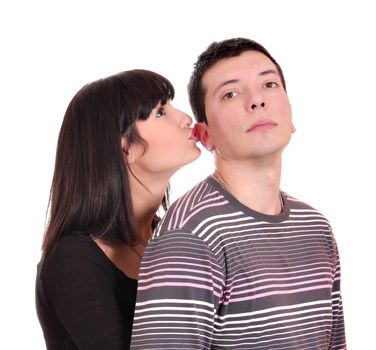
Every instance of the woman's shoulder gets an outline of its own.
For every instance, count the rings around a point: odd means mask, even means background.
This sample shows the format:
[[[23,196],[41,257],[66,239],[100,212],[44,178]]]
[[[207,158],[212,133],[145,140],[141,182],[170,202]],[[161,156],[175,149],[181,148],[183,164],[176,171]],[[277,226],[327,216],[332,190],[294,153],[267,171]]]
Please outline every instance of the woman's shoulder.
[[[69,234],[60,238],[55,247],[53,247],[46,253],[42,257],[38,265],[39,275],[48,275],[50,278],[59,274],[63,271],[69,271],[74,273],[74,271],[79,270],[82,272],[104,266],[106,262],[101,255],[96,245],[90,237],[85,236],[81,236],[78,234]]]
[[[49,256],[53,259],[62,259],[83,258],[88,255],[92,255],[96,256],[98,252],[97,251],[96,246],[91,237],[85,236],[75,233],[62,236],[59,240],[55,247],[52,248],[50,252],[48,252],[47,257]]]

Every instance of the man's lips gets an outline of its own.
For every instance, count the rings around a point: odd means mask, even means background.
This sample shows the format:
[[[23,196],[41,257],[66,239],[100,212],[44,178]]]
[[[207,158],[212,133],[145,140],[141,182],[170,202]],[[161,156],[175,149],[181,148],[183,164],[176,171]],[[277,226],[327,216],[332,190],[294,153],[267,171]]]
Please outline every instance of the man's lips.
[[[269,129],[276,126],[277,124],[274,122],[270,120],[261,120],[251,125],[251,127],[247,129],[247,132],[260,131]]]

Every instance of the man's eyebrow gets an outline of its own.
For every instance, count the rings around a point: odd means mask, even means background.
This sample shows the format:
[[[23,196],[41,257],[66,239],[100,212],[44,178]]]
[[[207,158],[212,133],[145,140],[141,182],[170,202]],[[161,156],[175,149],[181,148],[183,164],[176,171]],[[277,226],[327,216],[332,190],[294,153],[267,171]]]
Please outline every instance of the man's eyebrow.
[[[214,96],[218,90],[224,86],[226,86],[226,85],[239,82],[239,80],[237,79],[229,79],[231,80],[227,80],[219,84],[215,89],[213,93]]]
[[[275,74],[279,75],[279,74],[276,70],[272,69],[268,69],[270,70],[266,70],[259,73],[260,76],[262,76],[270,74]]]
[[[234,83],[240,82],[239,81],[239,79],[229,79],[231,80],[227,80],[219,84],[215,89],[213,93],[214,96],[218,90],[224,86]],[[268,69],[270,70],[261,71],[258,75],[260,76],[264,76],[270,74],[275,74],[279,76],[279,74],[276,70],[272,69]]]

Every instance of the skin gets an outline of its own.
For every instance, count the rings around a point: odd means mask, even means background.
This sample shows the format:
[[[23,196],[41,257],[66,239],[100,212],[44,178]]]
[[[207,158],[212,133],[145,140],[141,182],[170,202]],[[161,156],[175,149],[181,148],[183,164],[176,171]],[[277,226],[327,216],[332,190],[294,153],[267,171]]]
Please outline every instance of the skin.
[[[254,51],[246,51],[238,56],[221,60],[212,67],[206,71],[202,79],[202,85],[205,92],[205,108],[208,124],[200,123],[200,139],[205,147],[213,150],[217,172],[223,178],[231,193],[242,203],[253,209],[266,214],[275,215],[280,212],[279,190],[281,170],[281,161],[282,153],[290,140],[293,128],[290,103],[277,69],[270,59],[261,53]]]
[[[137,279],[141,258],[147,241],[150,237],[152,232],[151,225],[155,214],[159,208],[170,178],[182,166],[198,158],[200,151],[196,145],[197,139],[194,135],[191,127],[192,119],[186,114],[172,106],[169,100],[165,105],[158,104],[145,121],[137,121],[136,126],[140,135],[149,144],[146,149],[140,144],[135,143],[129,146],[125,137],[122,141],[124,161],[128,163],[131,171],[135,176],[129,175],[130,183],[132,202],[139,232],[143,238],[142,242],[132,248],[126,245],[111,246],[100,240],[96,240],[97,244],[113,263],[129,277]]]
[[[142,145],[136,144],[130,146],[128,159],[134,172],[143,178],[151,177],[154,179],[158,177],[164,180],[168,179],[182,166],[194,160],[199,156],[200,152],[196,144],[197,139],[193,137],[191,128],[192,120],[188,115],[173,107],[169,101],[164,106],[158,105],[152,112],[149,118],[144,121],[137,121],[136,126],[141,137],[148,142],[148,148],[145,150]]]

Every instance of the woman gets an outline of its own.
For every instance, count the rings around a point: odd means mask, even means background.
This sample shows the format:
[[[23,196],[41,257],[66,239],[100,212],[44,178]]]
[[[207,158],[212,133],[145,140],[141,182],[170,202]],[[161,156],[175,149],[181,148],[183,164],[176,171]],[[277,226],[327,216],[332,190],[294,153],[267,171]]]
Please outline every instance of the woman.
[[[191,128],[192,119],[169,104],[174,96],[174,88],[168,80],[152,71],[134,70],[120,73],[84,86],[75,96],[69,105],[64,118],[59,137],[50,200],[50,216],[42,246],[42,257],[38,267],[36,283],[36,307],[48,349],[125,349],[129,347],[132,325],[139,267],[144,248],[158,220],[156,213],[161,204],[166,208],[168,195],[167,191],[169,179],[177,169],[197,158],[200,152],[196,145],[197,140]]]

